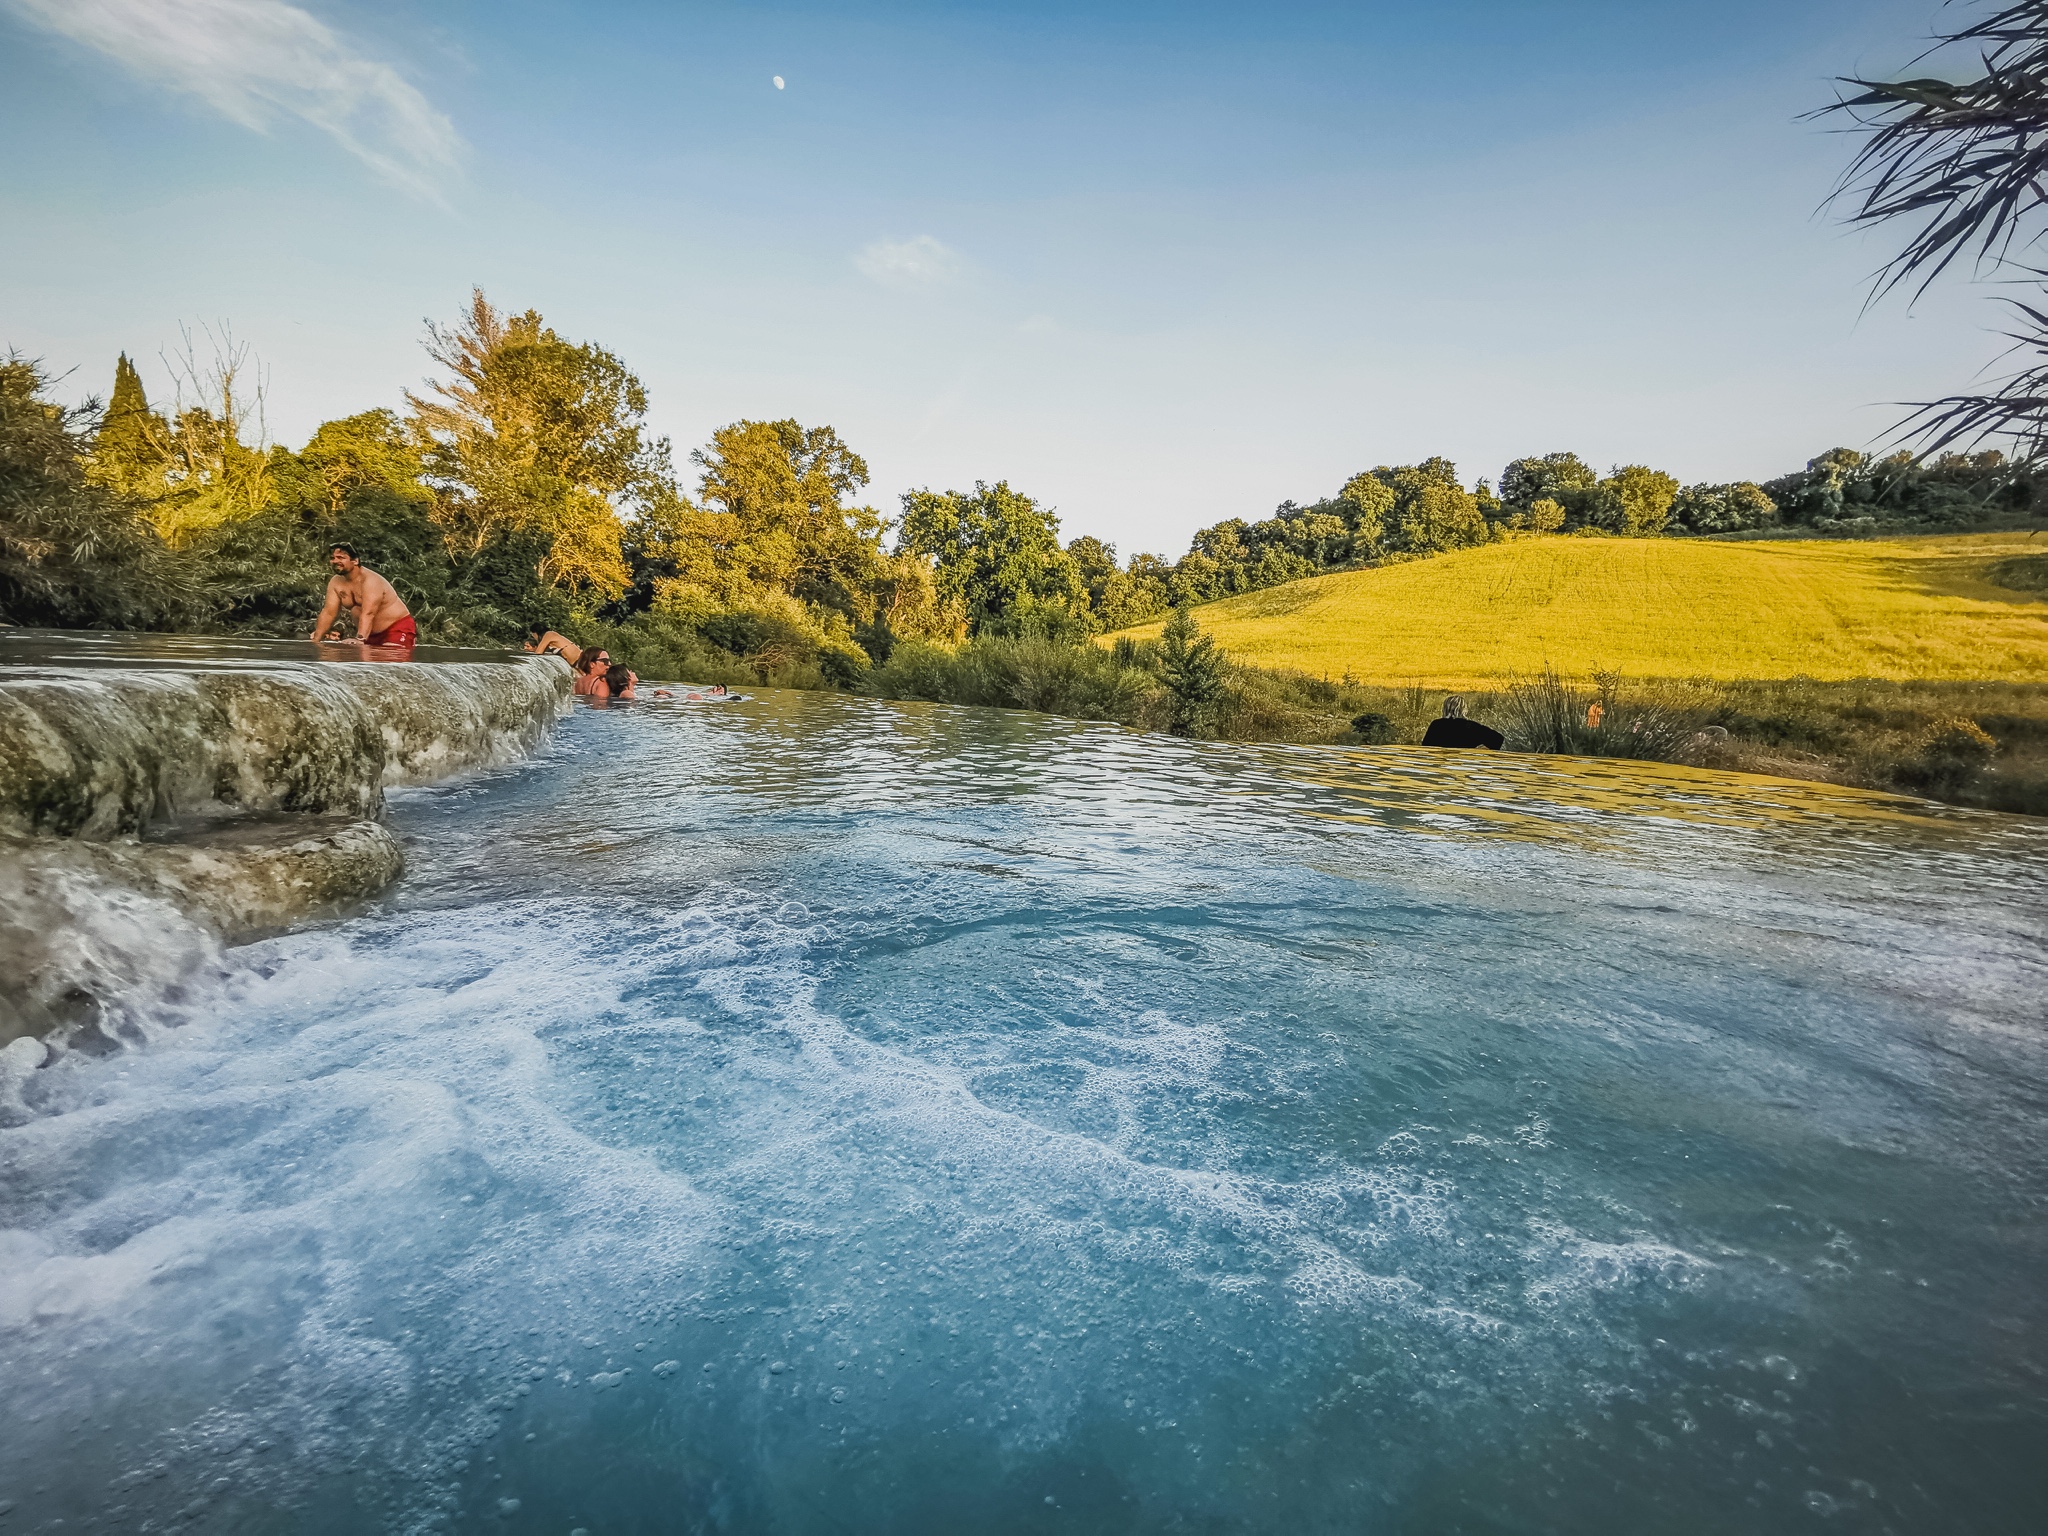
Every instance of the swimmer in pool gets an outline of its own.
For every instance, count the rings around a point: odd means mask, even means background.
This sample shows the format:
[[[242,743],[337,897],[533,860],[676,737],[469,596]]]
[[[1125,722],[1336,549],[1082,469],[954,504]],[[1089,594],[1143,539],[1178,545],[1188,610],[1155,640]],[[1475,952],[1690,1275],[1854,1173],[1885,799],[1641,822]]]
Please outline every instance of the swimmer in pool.
[[[314,641],[336,641],[334,630],[341,610],[348,609],[354,616],[356,637],[344,643],[411,648],[416,644],[416,624],[406,605],[386,579],[362,564],[352,546],[338,543],[330,549],[330,563],[336,574],[329,579],[324,602],[310,637]]]

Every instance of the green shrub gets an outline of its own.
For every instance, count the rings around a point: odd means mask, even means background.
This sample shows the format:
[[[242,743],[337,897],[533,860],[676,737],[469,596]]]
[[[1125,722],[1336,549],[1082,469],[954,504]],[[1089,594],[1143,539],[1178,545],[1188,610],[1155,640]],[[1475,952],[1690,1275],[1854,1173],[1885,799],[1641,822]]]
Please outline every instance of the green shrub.
[[[1661,761],[1693,761],[1702,754],[1702,732],[1717,721],[1725,706],[1721,690],[1706,682],[1662,679],[1628,680],[1613,672],[1597,674],[1590,689],[1577,688],[1555,670],[1548,669],[1536,678],[1514,680],[1499,697],[1497,711],[1511,750]]]
[[[947,702],[952,701],[951,682],[954,663],[953,651],[927,639],[911,638],[896,641],[891,647],[886,661],[873,669],[866,678],[866,691],[885,698],[914,699]]]
[[[1958,716],[1936,722],[1926,733],[1918,754],[1900,765],[1894,775],[1903,785],[1932,793],[1952,794],[1966,787],[1989,766],[1997,750],[1997,741],[1973,720]]]

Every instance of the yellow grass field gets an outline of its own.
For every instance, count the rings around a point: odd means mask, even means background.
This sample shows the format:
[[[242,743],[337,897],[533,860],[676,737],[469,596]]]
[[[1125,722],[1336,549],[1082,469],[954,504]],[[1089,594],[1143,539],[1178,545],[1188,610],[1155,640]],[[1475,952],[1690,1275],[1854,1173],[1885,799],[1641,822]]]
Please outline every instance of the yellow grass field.
[[[1408,563],[1313,578],[1201,606],[1196,619],[1237,661],[1337,678],[1471,687],[1549,666],[1574,675],[1611,668],[1633,676],[1696,676],[1727,680],[1793,677],[2034,681],[2048,679],[2048,599],[1990,584],[1983,572],[2002,558],[2048,552],[2048,538],[2007,533],[1886,540],[1729,542],[1531,537]],[[1157,622],[1128,632],[1156,637]]]

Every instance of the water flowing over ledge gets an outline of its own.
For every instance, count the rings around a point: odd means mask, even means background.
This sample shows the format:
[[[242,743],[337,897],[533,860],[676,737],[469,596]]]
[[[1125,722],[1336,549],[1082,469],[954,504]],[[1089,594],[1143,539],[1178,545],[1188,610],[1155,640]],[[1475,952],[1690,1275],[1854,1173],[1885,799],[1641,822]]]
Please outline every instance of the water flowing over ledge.
[[[529,752],[544,736],[569,696],[569,671],[553,657],[407,665],[315,662],[213,670],[112,672],[88,668],[0,667],[0,827],[19,832],[100,839],[139,834],[170,816],[223,808],[377,816],[385,787],[430,782],[455,771],[505,762]]]
[[[60,1032],[90,1040],[133,1033],[137,1006],[159,1004],[212,962],[220,946],[271,932],[373,895],[403,870],[402,847],[380,821],[386,788],[420,784],[523,757],[543,739],[569,698],[568,670],[552,657],[405,663],[322,661],[311,646],[168,647],[69,637],[9,637],[0,648],[0,963],[17,983],[0,1001],[0,1042]],[[42,1049],[25,1043],[10,1058],[19,1066]]]

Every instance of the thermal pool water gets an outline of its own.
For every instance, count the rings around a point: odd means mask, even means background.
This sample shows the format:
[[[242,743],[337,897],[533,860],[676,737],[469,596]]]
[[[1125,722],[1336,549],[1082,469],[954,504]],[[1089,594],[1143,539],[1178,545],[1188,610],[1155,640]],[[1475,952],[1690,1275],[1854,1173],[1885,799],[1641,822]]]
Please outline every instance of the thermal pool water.
[[[1030,715],[772,693],[744,706],[580,708],[531,761],[388,796],[409,874],[358,917],[233,950],[153,1011],[145,1041],[10,1076],[0,1163],[0,1530],[677,1532],[2032,1532],[2048,1510],[2043,824],[1828,789],[1607,761],[1195,745]]]

